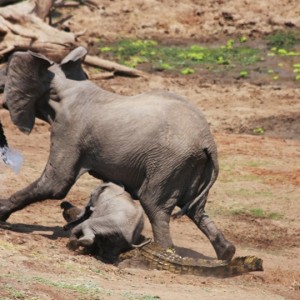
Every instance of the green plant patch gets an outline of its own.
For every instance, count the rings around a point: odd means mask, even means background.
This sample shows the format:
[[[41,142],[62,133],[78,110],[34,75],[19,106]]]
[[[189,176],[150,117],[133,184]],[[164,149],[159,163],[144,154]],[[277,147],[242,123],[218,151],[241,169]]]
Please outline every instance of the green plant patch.
[[[226,76],[245,80],[258,79],[264,82],[274,83],[289,79],[295,83],[300,82],[300,71],[299,62],[295,61],[300,55],[300,31],[291,30],[286,32],[282,31],[271,34],[264,39],[256,39],[245,36],[236,37],[222,42],[218,45],[214,44],[193,44],[189,43],[185,44],[167,44],[158,42],[153,40],[131,39],[120,40],[109,44],[99,40],[97,45],[100,55],[108,59],[130,67],[137,68],[150,72],[164,72],[180,74],[184,76],[192,74],[205,73],[209,72]]]
[[[268,214],[268,218],[274,220],[279,220],[283,218],[283,214],[276,212],[272,212]]]
[[[7,299],[28,299],[26,295],[23,291],[21,291],[16,288],[15,288],[8,284],[4,284],[2,288],[8,292],[9,296],[9,298],[8,297],[2,298],[0,297],[1,300]]]
[[[261,60],[258,50],[244,45],[245,38],[240,42],[236,43],[233,39],[228,40],[226,44],[218,47],[205,47],[201,45],[181,46],[168,46],[159,44],[155,41],[151,40],[122,40],[110,45],[99,45],[99,51],[104,54],[107,55],[121,63],[131,67],[136,67],[139,65],[147,63],[151,65],[152,70],[174,70],[179,72],[184,75],[195,73],[195,66],[201,66],[206,69],[216,65],[223,69],[225,66],[233,68],[236,64],[247,65],[255,63]]]
[[[262,127],[257,127],[252,130],[254,134],[259,135],[263,135],[265,133],[265,129]],[[275,77],[274,75],[273,79]]]
[[[254,209],[250,209],[249,212],[251,215],[257,218],[261,218],[265,217],[265,213],[262,209],[258,208],[252,208]]]
[[[183,69],[179,72],[183,75],[193,74],[195,71],[191,68],[185,68]]]
[[[231,209],[230,212],[231,215],[246,216],[263,219],[279,220],[283,218],[283,214],[276,212],[267,212],[260,208],[253,208],[249,209],[243,208],[238,208],[236,209]]]
[[[101,291],[99,288],[94,285],[89,283],[83,284],[71,284],[66,282],[60,281],[53,281],[40,277],[35,277],[32,279],[36,282],[50,286],[60,289],[63,289],[70,290],[84,294],[100,293]]]
[[[254,161],[248,161],[243,164],[246,166],[253,167],[257,168],[262,167],[264,168],[272,166],[272,162],[271,162],[267,160],[262,160],[258,159]]]
[[[241,70],[239,74],[241,78],[242,77],[243,78],[248,77],[249,73],[248,71],[244,70],[242,72]]]
[[[266,38],[269,48],[288,49],[290,49],[300,42],[300,31],[278,31],[274,33],[267,36]]]

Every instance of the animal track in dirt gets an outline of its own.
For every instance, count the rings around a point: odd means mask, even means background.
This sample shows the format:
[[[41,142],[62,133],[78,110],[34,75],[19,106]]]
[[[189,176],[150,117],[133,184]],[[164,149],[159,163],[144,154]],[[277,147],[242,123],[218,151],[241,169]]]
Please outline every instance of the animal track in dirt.
[[[265,218],[257,218],[245,213],[246,214],[242,214],[236,215],[232,218],[232,222],[235,223],[235,229],[234,231],[226,229],[225,232],[226,236],[235,243],[239,243],[245,246],[250,247],[261,249],[267,249],[271,250],[282,249],[286,249],[296,247],[300,247],[300,231],[294,228],[290,228],[284,227],[277,225],[275,221]]]
[[[295,139],[300,140],[300,115],[298,111],[294,113],[286,114],[274,116],[270,116],[265,118],[257,118],[253,117],[248,120],[245,126],[244,126],[238,130],[238,133],[242,133],[253,134],[256,127],[262,128],[266,136],[281,138],[286,139]]]
[[[258,193],[254,199],[225,196],[223,187],[226,185],[218,180],[209,197],[209,206],[214,210],[214,204],[225,202],[227,207],[236,207],[237,203],[248,207],[247,199],[266,212],[282,211],[284,217],[279,220],[262,219],[247,215],[237,215],[224,218],[215,213],[215,221],[223,230],[226,238],[234,242],[239,252],[256,255],[264,260],[265,271],[223,280],[190,276],[181,276],[161,271],[130,269],[121,270],[111,265],[104,264],[92,257],[71,252],[66,248],[67,238],[54,233],[46,228],[60,227],[64,224],[58,202],[45,201],[13,215],[9,222],[20,225],[13,231],[0,227],[0,263],[2,267],[0,277],[0,299],[50,299],[62,300],[73,299],[164,299],[262,299],[266,300],[299,299],[300,274],[299,269],[300,238],[299,225],[299,171],[299,104],[299,81],[288,87],[285,81],[278,87],[279,83],[258,85],[262,78],[255,78],[249,83],[243,79],[237,80],[222,74],[217,78],[209,77],[207,73],[184,76],[171,76],[162,72],[145,78],[135,78],[117,77],[96,82],[104,88],[127,96],[155,89],[167,89],[186,97],[202,109],[210,122],[220,150],[220,162],[238,165],[236,169],[254,174],[256,178],[248,180],[234,173],[234,187],[242,186],[250,191],[258,187],[272,191],[270,198]],[[280,6],[276,0],[262,1],[257,0],[201,1],[184,0],[180,1],[137,0],[127,1],[96,0],[102,9],[91,11],[86,7],[64,10],[67,15],[70,11],[73,17],[67,23],[73,32],[87,31],[79,38],[91,44],[99,37],[109,41],[118,38],[156,38],[160,40],[183,39],[212,42],[220,38],[226,40],[249,34],[249,38],[272,32],[277,28],[285,29],[285,22],[292,22],[298,31],[300,25],[298,0],[282,0]],[[24,164],[18,176],[0,164],[0,198],[6,197],[29,184],[39,177],[47,160],[49,149],[49,127],[39,120],[30,136],[25,136],[11,123],[8,112],[0,109],[0,117],[10,144],[24,154]],[[191,222],[183,218],[172,225],[174,239],[186,255],[214,257],[214,251],[205,237]],[[68,199],[83,206],[95,183],[90,177],[82,176],[78,185],[69,192]],[[262,127],[265,133],[254,137],[252,130],[257,127]],[[267,161],[267,165],[253,166],[249,163]],[[147,236],[152,236],[149,228]]]
[[[289,184],[295,186],[300,186],[300,170],[287,171],[281,170],[275,170],[265,169],[250,167],[245,167],[246,170],[248,170],[255,175],[256,175],[260,176],[263,180],[265,182],[271,185],[285,184]]]

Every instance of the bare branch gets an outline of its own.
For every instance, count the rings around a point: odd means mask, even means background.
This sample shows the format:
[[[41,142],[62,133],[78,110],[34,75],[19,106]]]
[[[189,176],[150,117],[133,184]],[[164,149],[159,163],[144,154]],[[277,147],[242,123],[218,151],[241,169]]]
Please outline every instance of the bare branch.
[[[125,75],[134,77],[138,77],[145,76],[145,73],[139,70],[124,66],[117,63],[102,59],[95,56],[87,55],[85,58],[84,63],[89,64],[87,65],[97,66],[103,69],[110,71],[115,72],[115,74]]]

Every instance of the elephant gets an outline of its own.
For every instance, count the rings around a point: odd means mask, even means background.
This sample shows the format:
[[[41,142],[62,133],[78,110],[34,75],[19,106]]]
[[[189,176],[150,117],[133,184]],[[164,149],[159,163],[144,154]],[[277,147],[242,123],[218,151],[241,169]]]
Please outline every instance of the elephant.
[[[198,107],[183,97],[167,91],[155,90],[132,96],[126,96],[107,91],[89,80],[82,68],[81,61],[88,52],[84,47],[78,47],[73,50],[59,63],[55,63],[43,55],[31,51],[14,53],[9,60],[4,91],[4,107],[9,110],[12,122],[23,132],[29,134],[32,130],[36,117],[48,122],[51,127],[50,139],[51,143],[48,161],[40,177],[28,186],[6,198],[0,199],[0,220],[5,221],[13,213],[33,203],[47,199],[63,199],[80,176],[87,172],[91,175],[106,182],[113,182],[124,186],[134,200],[138,198],[151,224],[154,241],[165,248],[174,247],[170,232],[170,221],[173,211],[176,206],[180,209],[174,217],[186,214],[208,238],[214,248],[218,259],[231,260],[235,252],[235,246],[227,240],[205,211],[205,206],[209,191],[219,174],[217,147],[205,116]]]
[[[110,257],[113,261],[121,253],[134,247],[138,247],[137,243],[141,241],[141,235],[144,225],[144,218],[142,208],[135,204],[129,193],[126,192],[122,186],[110,182],[108,183],[103,183],[94,189],[90,196],[90,199],[83,210],[75,217],[74,213],[76,207],[67,202],[64,206],[72,210],[72,214],[67,214],[69,221],[64,227],[65,231],[71,229],[69,247],[75,250],[80,246],[89,247],[95,244],[97,248],[102,250],[104,257]],[[65,216],[68,209],[64,209],[64,216]]]

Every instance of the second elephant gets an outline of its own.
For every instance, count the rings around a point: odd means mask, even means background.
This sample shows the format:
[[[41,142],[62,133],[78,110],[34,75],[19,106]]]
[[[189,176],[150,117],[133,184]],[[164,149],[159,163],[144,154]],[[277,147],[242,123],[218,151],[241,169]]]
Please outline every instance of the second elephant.
[[[139,242],[144,225],[144,220],[142,208],[136,205],[129,194],[125,191],[123,187],[113,183],[103,183],[92,191],[89,201],[82,212],[74,219],[65,226],[65,230],[72,228],[71,233],[70,241],[69,245],[74,249],[80,246],[92,246],[94,243],[98,249],[101,249],[106,257],[115,258],[119,253],[127,250]]]

